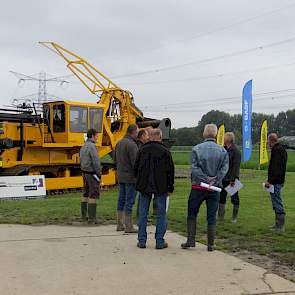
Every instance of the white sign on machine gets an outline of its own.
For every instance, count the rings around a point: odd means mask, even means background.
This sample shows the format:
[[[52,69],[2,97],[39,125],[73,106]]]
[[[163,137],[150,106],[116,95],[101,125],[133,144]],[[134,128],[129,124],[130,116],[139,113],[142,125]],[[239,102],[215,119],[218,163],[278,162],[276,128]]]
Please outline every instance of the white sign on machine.
[[[27,176],[10,176],[0,177],[0,199],[10,199],[25,198],[29,198],[46,197],[46,190],[45,179],[44,175],[29,175]]]

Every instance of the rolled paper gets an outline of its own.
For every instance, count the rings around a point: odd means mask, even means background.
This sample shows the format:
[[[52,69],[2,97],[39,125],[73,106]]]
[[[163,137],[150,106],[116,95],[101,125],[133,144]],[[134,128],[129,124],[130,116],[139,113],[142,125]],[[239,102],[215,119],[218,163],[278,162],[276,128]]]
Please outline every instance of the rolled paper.
[[[201,186],[208,189],[218,192],[221,192],[222,190],[221,188],[214,186],[212,186],[206,183],[201,182],[200,186]]]

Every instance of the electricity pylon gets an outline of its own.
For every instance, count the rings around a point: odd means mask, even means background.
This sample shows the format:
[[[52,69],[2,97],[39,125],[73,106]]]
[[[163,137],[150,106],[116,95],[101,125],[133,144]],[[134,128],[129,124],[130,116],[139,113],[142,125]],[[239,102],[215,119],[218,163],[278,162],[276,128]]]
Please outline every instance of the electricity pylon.
[[[70,76],[70,75],[58,77],[54,77],[50,78],[45,72],[41,72],[37,74],[31,75],[27,75],[20,73],[15,72],[13,71],[9,71],[18,78],[18,84],[21,85],[28,81],[38,82],[38,91],[35,95],[37,99],[38,104],[41,104],[47,101],[48,101],[47,87],[47,83],[50,82],[54,83],[58,83],[62,85],[66,83],[70,83],[65,79]]]

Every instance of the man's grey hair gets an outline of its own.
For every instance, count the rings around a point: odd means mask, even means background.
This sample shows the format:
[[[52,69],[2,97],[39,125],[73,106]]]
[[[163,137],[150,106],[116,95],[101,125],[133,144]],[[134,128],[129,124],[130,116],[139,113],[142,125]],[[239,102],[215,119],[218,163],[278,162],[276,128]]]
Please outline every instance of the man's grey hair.
[[[162,138],[162,130],[158,128],[154,128],[156,129],[151,129],[149,134],[150,138],[150,140],[155,141],[153,140],[158,140]]]
[[[225,135],[225,137],[228,137],[233,145],[235,142],[235,136],[233,132],[226,132]]]
[[[210,138],[216,138],[217,134],[217,126],[214,124],[209,124],[205,125],[204,129],[203,136],[205,139]]]

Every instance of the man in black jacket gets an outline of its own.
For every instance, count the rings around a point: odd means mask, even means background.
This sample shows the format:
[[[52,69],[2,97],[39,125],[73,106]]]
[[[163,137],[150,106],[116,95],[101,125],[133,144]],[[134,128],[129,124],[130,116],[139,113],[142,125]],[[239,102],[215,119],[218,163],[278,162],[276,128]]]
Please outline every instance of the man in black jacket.
[[[265,186],[269,188],[272,184],[274,187],[274,193],[270,193],[272,202],[273,209],[275,212],[275,223],[272,227],[272,229],[278,232],[282,232],[284,230],[285,218],[285,212],[283,202],[281,195],[281,190],[284,184],[285,180],[285,176],[287,160],[287,153],[283,146],[278,142],[278,138],[277,134],[273,133],[268,136],[268,143],[271,150],[271,156],[269,165],[268,170],[268,178],[267,182]]]
[[[168,245],[165,241],[164,238],[167,228],[166,205],[168,195],[174,191],[174,165],[170,151],[161,143],[162,139],[162,133],[160,129],[153,129],[150,133],[150,141],[143,145],[139,151],[135,165],[135,174],[137,178],[136,189],[140,192],[139,197],[139,215],[138,224],[139,228],[138,235],[138,242],[137,246],[140,248],[146,248],[147,233],[146,231],[148,214],[150,203],[153,195],[156,202],[157,210],[156,233],[155,232],[156,245],[156,249],[163,249],[168,247]]]
[[[241,157],[241,153],[235,144],[235,138],[234,133],[230,132],[226,132],[224,139],[225,149],[227,150],[229,157],[229,168],[228,172],[223,180],[222,185],[223,183],[223,189],[220,195],[219,205],[218,216],[219,221],[223,222],[225,215],[225,208],[227,193],[225,189],[228,185],[235,186],[235,179],[239,179],[240,169]],[[237,191],[237,193],[231,196],[231,203],[233,204],[232,223],[236,223],[237,221],[238,214],[240,202],[239,196]]]

